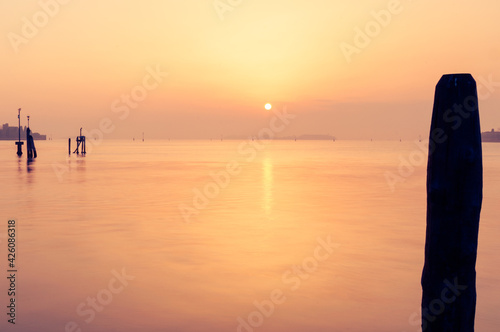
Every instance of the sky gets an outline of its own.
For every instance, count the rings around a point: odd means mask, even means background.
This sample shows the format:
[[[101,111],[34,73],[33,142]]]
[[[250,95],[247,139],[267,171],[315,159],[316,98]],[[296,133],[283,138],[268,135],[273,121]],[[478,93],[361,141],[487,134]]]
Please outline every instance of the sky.
[[[22,122],[28,114],[32,129],[57,139],[77,136],[80,126],[91,134],[112,138],[138,138],[144,133],[147,138],[212,138],[236,136],[250,137],[267,127],[277,111],[295,116],[278,135],[327,134],[342,139],[414,139],[428,136],[435,86],[444,73],[471,73],[478,83],[482,129],[500,128],[500,2],[491,0],[468,1],[462,0],[425,1],[421,0],[347,1],[325,0],[182,0],[50,0],[28,1],[0,1],[0,75],[0,123],[17,124],[17,109],[22,108]],[[274,106],[269,112],[263,107],[268,102]]]

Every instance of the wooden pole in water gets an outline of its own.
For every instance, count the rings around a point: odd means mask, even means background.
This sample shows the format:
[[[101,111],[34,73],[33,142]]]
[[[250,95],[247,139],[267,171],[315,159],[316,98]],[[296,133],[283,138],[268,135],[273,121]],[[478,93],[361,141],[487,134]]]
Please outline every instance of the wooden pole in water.
[[[18,111],[18,134],[19,134],[18,138],[18,142],[14,143],[17,145],[17,154],[20,158],[21,157],[23,153],[22,150],[22,145],[25,143],[21,141],[21,131],[20,120],[20,116],[21,108],[19,108]]]
[[[71,138],[68,138],[68,153],[71,154]]]
[[[476,82],[470,74],[452,74],[442,76],[436,88],[429,143],[429,155],[427,173],[427,222],[425,252],[425,262],[422,275],[422,331],[442,331],[467,332],[474,331],[476,296],[476,275],[475,268],[477,253],[479,223],[482,200],[482,150]]]

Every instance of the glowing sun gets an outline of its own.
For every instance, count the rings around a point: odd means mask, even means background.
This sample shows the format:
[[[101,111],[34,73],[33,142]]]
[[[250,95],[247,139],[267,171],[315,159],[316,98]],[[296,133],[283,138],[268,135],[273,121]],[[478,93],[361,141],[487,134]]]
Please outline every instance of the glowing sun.
[[[268,102],[265,106],[266,111],[267,110],[270,110],[272,107],[273,106],[269,103]]]

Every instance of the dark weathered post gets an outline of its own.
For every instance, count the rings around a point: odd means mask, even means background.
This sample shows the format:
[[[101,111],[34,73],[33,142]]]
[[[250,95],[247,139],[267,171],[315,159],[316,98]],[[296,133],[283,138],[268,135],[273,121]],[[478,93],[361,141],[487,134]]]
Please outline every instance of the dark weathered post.
[[[68,153],[71,154],[71,138],[68,138]]]
[[[476,83],[470,74],[452,74],[442,76],[436,88],[430,135],[427,177],[427,222],[425,252],[425,263],[422,276],[422,331],[456,332],[474,331],[476,296],[476,275],[475,268],[477,252],[479,222],[482,199],[482,157],[481,140]]]

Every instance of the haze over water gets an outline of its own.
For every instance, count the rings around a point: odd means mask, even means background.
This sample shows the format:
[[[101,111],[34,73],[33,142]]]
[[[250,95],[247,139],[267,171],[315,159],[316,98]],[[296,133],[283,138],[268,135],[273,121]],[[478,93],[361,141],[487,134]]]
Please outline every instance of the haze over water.
[[[102,119],[110,119],[116,128],[106,138],[127,139],[146,131],[148,138],[202,139],[233,135],[246,137],[267,126],[265,104],[269,103],[279,110],[285,104],[300,120],[292,122],[283,135],[330,134],[342,139],[413,139],[428,132],[435,84],[444,73],[471,73],[478,83],[481,122],[485,130],[500,128],[500,41],[497,34],[500,3],[492,0],[462,1],[360,0],[356,1],[230,0],[178,1],[174,0],[118,1],[39,0],[26,2],[4,1],[0,4],[0,51],[3,56],[0,62],[2,101],[0,105],[0,125],[6,122],[17,125],[17,108],[22,108],[22,124],[26,124],[26,115],[30,115],[33,130],[61,139],[75,136],[81,126],[88,131],[98,128]]]
[[[251,328],[256,331],[419,331],[421,290],[420,279],[424,254],[426,200],[425,186],[426,158],[392,191],[385,177],[386,172],[397,174],[401,160],[419,149],[415,142],[381,141],[268,141],[262,150],[256,150],[254,160],[238,152],[239,141],[122,141],[106,140],[85,157],[67,156],[67,140],[36,141],[39,156],[32,164],[16,157],[14,142],[0,142],[0,209],[4,224],[13,217],[18,223],[18,330],[43,332],[64,331],[68,322],[74,322],[84,331],[237,331],[239,317],[246,321],[263,317],[261,326]],[[476,331],[497,331],[499,324],[500,287],[499,227],[498,222],[500,191],[500,144],[483,144],[484,164],[484,197],[481,217],[477,271],[478,298],[476,320]],[[199,200],[204,206],[186,222],[178,206],[192,206],[197,191],[216,183],[210,174],[217,174],[238,162],[240,173],[230,177],[229,183],[211,198]],[[268,316],[255,314],[258,305],[269,302],[273,295],[280,300]],[[0,258],[6,261],[6,226],[0,228]],[[87,304],[87,298],[100,297],[100,312]],[[130,278],[121,283],[116,277],[124,272]],[[2,308],[8,299],[2,290],[0,299]],[[0,322],[2,331],[8,327],[5,317]],[[330,251],[324,247],[324,242],[333,244]]]
[[[186,332],[231,331],[242,332],[419,331],[426,209],[426,143],[412,140],[428,137],[436,83],[444,74],[470,73],[476,81],[482,130],[500,130],[500,76],[499,1],[327,0],[305,1],[283,0],[122,0],[118,1],[40,0],[32,1],[0,1],[0,92],[0,125],[21,126],[46,135],[49,141],[35,141],[38,157],[33,163],[26,162],[26,141],[22,158],[16,158],[14,142],[0,141],[0,281],[0,331],[73,332]],[[500,144],[484,144],[484,195],[477,265],[477,331],[497,331],[500,324],[499,249]],[[16,219],[16,282],[8,280],[8,222]],[[87,137],[87,156],[67,155],[67,140],[80,132]],[[16,285],[16,326],[8,325],[7,320],[8,288]],[[300,138],[296,141],[266,141],[262,148],[256,140],[265,138]],[[454,105],[450,120],[469,116]],[[337,137],[337,141],[302,141],[306,138]],[[227,140],[251,137],[256,141]]]

